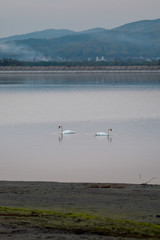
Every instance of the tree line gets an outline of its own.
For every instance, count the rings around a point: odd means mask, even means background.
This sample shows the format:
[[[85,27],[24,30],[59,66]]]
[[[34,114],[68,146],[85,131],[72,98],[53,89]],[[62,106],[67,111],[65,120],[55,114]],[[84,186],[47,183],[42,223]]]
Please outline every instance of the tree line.
[[[72,62],[68,61],[23,61],[15,59],[9,58],[2,58],[4,59],[0,59],[0,66],[160,66],[160,59],[156,60],[149,60],[151,61],[144,60],[146,59],[140,61],[135,59],[117,59],[105,61],[70,61]]]

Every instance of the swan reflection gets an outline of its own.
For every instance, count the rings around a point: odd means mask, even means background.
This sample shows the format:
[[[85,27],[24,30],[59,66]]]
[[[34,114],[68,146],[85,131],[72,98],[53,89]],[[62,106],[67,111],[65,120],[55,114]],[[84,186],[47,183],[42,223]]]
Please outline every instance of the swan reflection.
[[[63,136],[62,132],[59,136],[59,142],[62,142],[63,140]]]

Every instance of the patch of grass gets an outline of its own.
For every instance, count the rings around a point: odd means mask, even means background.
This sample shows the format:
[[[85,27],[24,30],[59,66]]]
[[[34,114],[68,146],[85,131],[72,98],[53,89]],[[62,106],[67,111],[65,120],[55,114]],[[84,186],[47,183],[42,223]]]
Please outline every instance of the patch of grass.
[[[4,225],[6,223],[7,225],[12,224],[19,226],[20,225],[26,227],[33,227],[45,229],[45,228],[50,229],[56,229],[62,231],[81,234],[79,233],[97,234],[109,236],[122,237],[131,237],[139,239],[142,238],[146,239],[147,238],[155,239],[160,239],[160,225],[135,221],[132,221],[120,219],[114,219],[96,216],[87,213],[71,212],[66,213],[64,212],[39,210],[31,209],[26,209],[6,207],[0,207],[0,220],[2,220]]]

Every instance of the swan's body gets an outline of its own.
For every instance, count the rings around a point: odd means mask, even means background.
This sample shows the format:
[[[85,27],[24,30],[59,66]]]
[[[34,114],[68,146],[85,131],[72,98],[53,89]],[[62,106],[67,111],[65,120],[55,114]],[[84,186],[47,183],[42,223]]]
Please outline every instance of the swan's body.
[[[94,135],[99,136],[109,136],[110,135],[110,131],[112,131],[112,129],[108,129],[107,132],[98,132]]]
[[[72,130],[66,130],[61,132],[63,133],[61,134],[74,134],[76,132]]]
[[[57,127],[61,130],[61,134],[75,134],[75,131],[71,130],[64,130],[63,132],[63,127],[61,126]]]

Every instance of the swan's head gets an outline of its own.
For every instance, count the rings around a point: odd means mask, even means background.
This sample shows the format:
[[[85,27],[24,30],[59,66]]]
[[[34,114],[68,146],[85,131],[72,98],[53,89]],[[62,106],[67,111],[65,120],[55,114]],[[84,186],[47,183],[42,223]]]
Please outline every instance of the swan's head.
[[[109,129],[107,130],[112,132],[112,129]]]
[[[58,129],[62,128],[62,126],[59,126]]]

